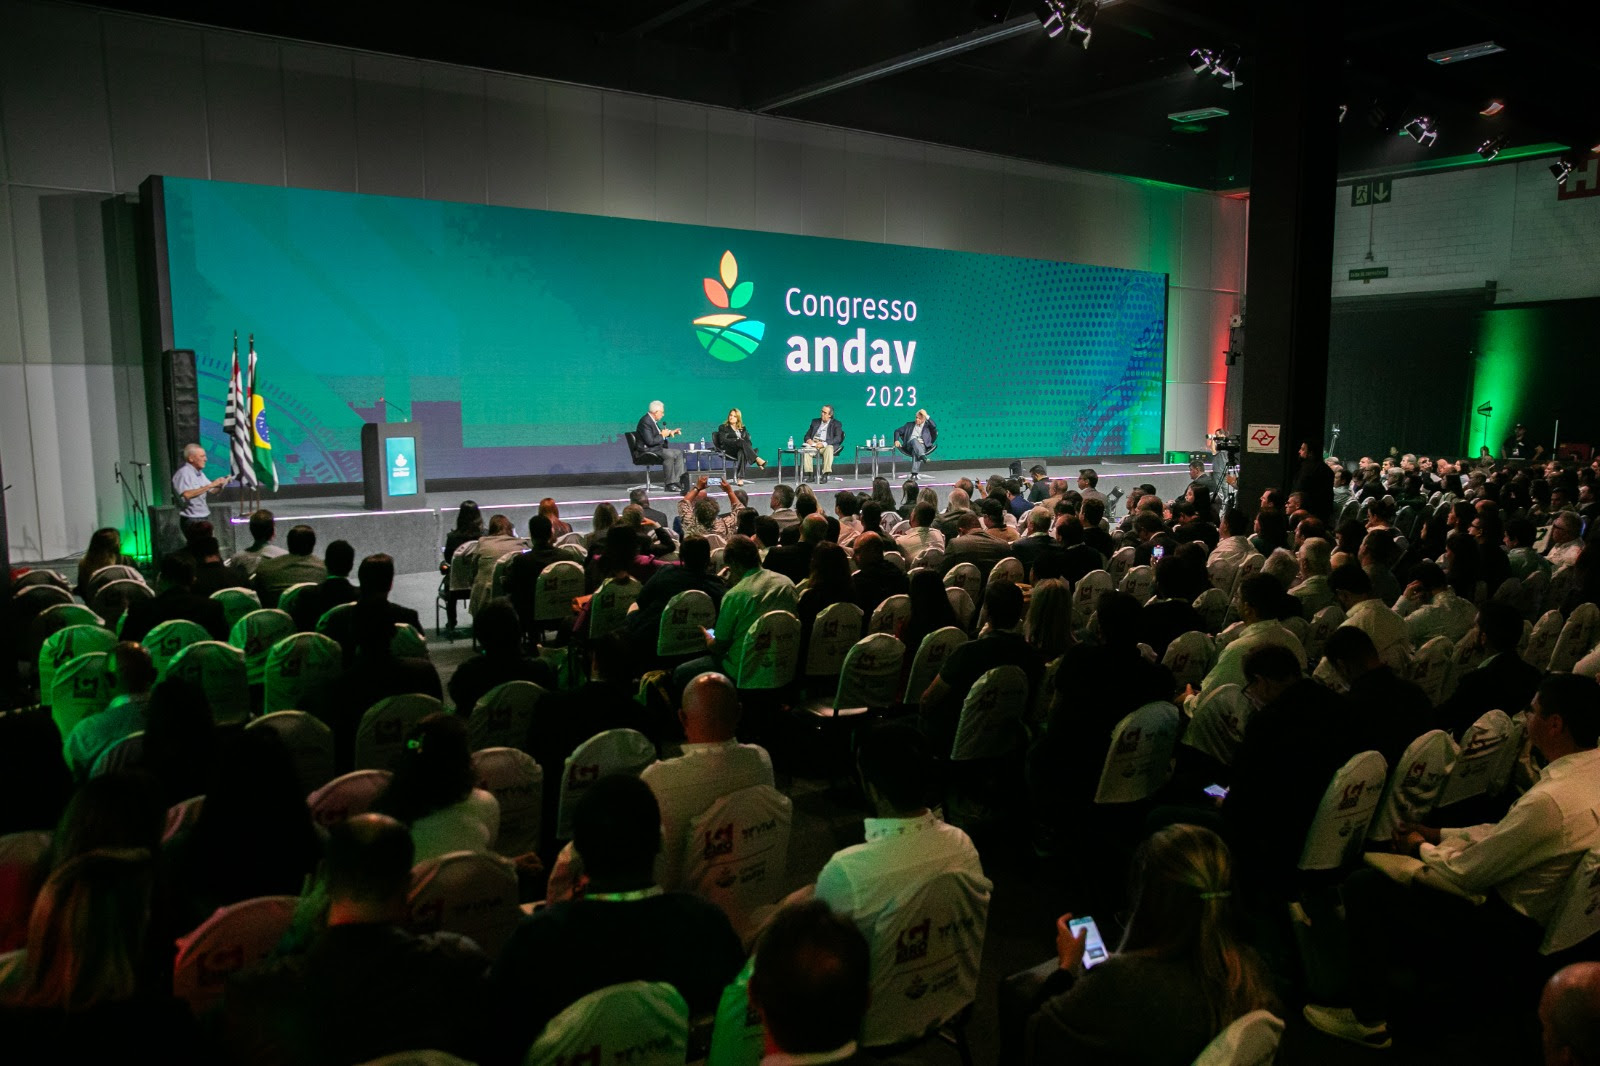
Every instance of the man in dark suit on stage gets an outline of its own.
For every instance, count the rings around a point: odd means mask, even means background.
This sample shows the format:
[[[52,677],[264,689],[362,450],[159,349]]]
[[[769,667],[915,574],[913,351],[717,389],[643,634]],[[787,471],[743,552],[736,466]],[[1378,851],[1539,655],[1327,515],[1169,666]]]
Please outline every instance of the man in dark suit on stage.
[[[661,423],[665,413],[664,404],[660,400],[650,402],[647,414],[640,419],[636,431],[637,439],[641,454],[652,453],[658,456],[664,468],[665,487],[680,492],[684,491],[685,460],[682,454],[671,449],[669,438],[682,434],[681,428],[667,429]]]
[[[913,479],[919,474],[924,460],[937,441],[937,428],[925,409],[919,409],[915,415],[914,420],[903,425],[895,432],[895,438],[902,448],[911,458],[911,475]]]
[[[843,424],[833,418],[833,409],[831,405],[823,405],[820,417],[812,420],[803,440],[802,461],[805,478],[808,482],[812,478],[814,456],[820,455],[822,461],[820,478],[823,483],[831,479],[834,456],[842,449],[844,441]]]

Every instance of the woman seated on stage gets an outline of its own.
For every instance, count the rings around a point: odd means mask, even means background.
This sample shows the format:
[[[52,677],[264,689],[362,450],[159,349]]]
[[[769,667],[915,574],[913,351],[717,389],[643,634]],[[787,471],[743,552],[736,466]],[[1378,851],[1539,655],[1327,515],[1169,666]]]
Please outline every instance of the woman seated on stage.
[[[713,436],[713,445],[724,456],[735,460],[735,485],[742,485],[746,466],[753,463],[758,469],[765,469],[766,461],[758,456],[742,420],[742,414],[737,407],[728,412],[727,420],[717,428]]]

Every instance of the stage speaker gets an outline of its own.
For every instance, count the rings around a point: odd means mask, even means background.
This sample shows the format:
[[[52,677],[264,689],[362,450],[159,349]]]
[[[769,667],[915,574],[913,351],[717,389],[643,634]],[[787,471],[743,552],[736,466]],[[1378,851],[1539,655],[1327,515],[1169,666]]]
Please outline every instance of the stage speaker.
[[[154,557],[157,561],[167,554],[185,547],[185,539],[181,530],[176,507],[168,505],[151,505],[149,511]],[[231,505],[211,503],[209,519],[212,523],[222,553],[225,557],[232,555],[237,548],[236,528],[232,522],[235,508]]]
[[[1025,478],[1031,476],[1030,472],[1035,465],[1044,468],[1048,477],[1048,466],[1046,460],[1042,458],[1031,458],[1029,459],[1021,459],[1012,461],[1010,465],[1010,473],[1013,478]]]
[[[162,368],[163,407],[171,469],[175,470],[183,463],[182,450],[188,443],[198,443],[200,436],[200,422],[197,373],[195,355],[192,350],[168,350],[163,353]]]

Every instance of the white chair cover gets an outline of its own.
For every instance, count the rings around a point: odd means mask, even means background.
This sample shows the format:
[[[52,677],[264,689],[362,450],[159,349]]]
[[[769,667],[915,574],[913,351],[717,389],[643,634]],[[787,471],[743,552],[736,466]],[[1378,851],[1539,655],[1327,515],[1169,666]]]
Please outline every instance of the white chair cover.
[[[109,773],[113,773],[136,766],[142,761],[144,746],[144,732],[141,730],[123,737],[104,750],[96,759],[90,773],[90,777],[96,777]]]
[[[992,885],[988,878],[957,871],[939,873],[866,920],[857,919],[871,949],[871,992],[861,1043],[870,1047],[897,1043],[927,1034],[966,1008],[975,998]]]
[[[565,761],[560,785],[557,818],[557,839],[571,840],[571,820],[577,801],[586,790],[602,777],[615,773],[636,775],[656,759],[656,751],[649,739],[637,731],[629,729],[613,729],[599,733],[580,744]]]
[[[944,584],[948,587],[962,588],[975,602],[980,599],[983,582],[983,575],[976,565],[968,562],[961,562],[952,567],[944,576]]]
[[[1550,672],[1571,672],[1576,663],[1592,650],[1600,639],[1600,608],[1593,603],[1586,602],[1576,606],[1566,621],[1559,635],[1547,667]]]
[[[346,612],[352,611],[355,607],[355,603],[343,603],[331,607],[319,617],[314,630],[320,634],[326,634],[333,626],[340,616]]]
[[[501,554],[496,560],[491,570],[490,581],[487,593],[487,598],[493,598],[502,596],[506,594],[506,582],[512,562],[527,549],[518,548]],[[477,605],[481,608],[482,604]]]
[[[129,580],[142,584],[146,582],[143,576],[135,567],[121,564],[112,564],[98,568],[92,572],[85,584],[85,599],[92,602],[99,590],[114,581]]]
[[[1133,546],[1125,546],[1114,551],[1107,565],[1107,571],[1113,582],[1119,585],[1126,574],[1132,568],[1136,550]]]
[[[1456,747],[1456,757],[1436,806],[1443,807],[1490,792],[1505,753],[1510,747],[1513,731],[1511,719],[1505,712],[1495,709],[1485,713],[1463,735],[1461,743]]]
[[[1483,650],[1478,643],[1478,629],[1474,625],[1454,646],[1451,657],[1452,665],[1451,676],[1453,680],[1458,682],[1462,676],[1479,666],[1485,657]],[[1528,622],[1523,624],[1526,631]]]
[[[379,794],[387,787],[393,775],[389,770],[366,769],[354,771],[337,777],[311,794],[307,800],[314,823],[324,828],[339,823],[354,815],[366,813]]]
[[[1311,620],[1303,642],[1309,663],[1314,665],[1321,659],[1326,642],[1345,619],[1344,610],[1337,604],[1331,604],[1316,611]]]
[[[689,1008],[681,995],[670,983],[637,981],[609,986],[583,996],[550,1021],[525,1055],[523,1066],[682,1066],[688,1050]]]
[[[1370,823],[1382,794],[1387,773],[1387,765],[1381,754],[1374,750],[1353,755],[1333,776],[1309,828],[1298,865],[1300,870],[1330,870],[1340,868],[1359,854]]]
[[[889,550],[884,553],[884,559],[897,567],[903,573],[909,569],[909,564],[902,552],[895,550]]]
[[[1591,849],[1581,856],[1566,884],[1559,903],[1545,929],[1545,936],[1540,948],[1541,953],[1548,955],[1574,947],[1600,932],[1600,849]]]
[[[285,611],[275,608],[251,611],[232,624],[228,644],[243,651],[248,683],[254,685],[263,684],[266,660],[271,649],[279,641],[296,633],[294,619]]]
[[[104,619],[108,625],[119,629],[127,609],[134,603],[154,598],[154,592],[141,580],[124,580],[110,581],[98,589],[89,601],[91,608]]]
[[[1119,591],[1132,595],[1136,601],[1142,605],[1150,599],[1154,592],[1155,580],[1153,568],[1147,565],[1131,567],[1118,584]]]
[[[945,626],[924,637],[915,653],[902,700],[908,704],[920,703],[921,696],[936,677],[950,653],[969,639],[966,633],[957,627]]]
[[[241,618],[250,612],[261,608],[259,596],[253,589],[231,587],[218,590],[209,597],[222,605],[226,624],[231,628]]]
[[[542,825],[543,769],[529,754],[512,747],[501,746],[475,750],[472,755],[472,764],[477,786],[493,794],[500,805],[499,831],[494,850],[510,858],[538,850]]]
[[[1235,1019],[1212,1040],[1194,1061],[1193,1066],[1272,1066],[1285,1026],[1285,1022],[1265,1009],[1258,1009]]]
[[[963,702],[950,755],[951,761],[964,761],[1000,756],[1015,750],[1027,740],[1022,725],[1028,709],[1028,677],[1020,667],[1008,665],[987,670],[974,684]]]
[[[308,795],[329,782],[336,776],[334,737],[330,727],[306,712],[291,709],[272,712],[250,722],[246,728],[270,729],[278,734],[294,761],[303,791]]]
[[[897,699],[905,651],[903,644],[896,638],[886,633],[871,633],[860,639],[849,648],[839,671],[838,685],[830,703],[808,708],[814,713],[823,716],[859,713],[869,710],[891,707]]]
[[[1564,624],[1560,611],[1552,609],[1540,617],[1534,625],[1526,645],[1521,651],[1522,656],[1526,662],[1542,670],[1547,669]]]
[[[759,1066],[765,1046],[765,1032],[760,1015],[749,1003],[748,986],[755,962],[753,954],[736,978],[725,987],[716,1010],[706,1066]]]
[[[527,745],[530,728],[538,705],[548,693],[543,688],[532,682],[518,680],[503,683],[487,691],[470,710],[467,726],[469,744],[473,751],[497,747],[523,748]],[[463,708],[455,708],[458,715]]]
[[[158,678],[164,678],[172,660],[185,648],[192,644],[209,639],[207,631],[197,623],[181,618],[160,623],[152,627],[142,643],[149,654],[156,669]]]
[[[564,560],[549,564],[537,577],[534,608],[535,620],[541,622],[557,622],[569,619],[573,616],[573,600],[584,593],[585,579],[583,566],[575,561]]]
[[[364,713],[358,725],[355,741],[354,764],[356,769],[390,769],[403,749],[407,733],[423,718],[430,714],[443,712],[444,707],[439,699],[419,692],[387,697],[377,702]]]
[[[408,898],[411,931],[418,933],[447,931],[471,938],[492,958],[498,955],[523,915],[518,902],[518,884],[514,864],[497,854],[471,851],[455,851],[415,866]]]
[[[112,688],[106,665],[108,657],[107,652],[91,652],[76,656],[58,667],[53,677],[49,700],[52,717],[64,741],[80,721],[105,709],[112,698]]]
[[[1550,587],[1551,579],[1549,573],[1541,568],[1535,570],[1522,580],[1522,588],[1517,600],[1517,606],[1525,618],[1531,620],[1538,617]]]
[[[1026,575],[1020,560],[1013,557],[1006,557],[997,561],[990,573],[990,580],[1009,581],[1014,584],[1022,584],[1026,582]]]
[[[453,593],[470,593],[476,570],[476,550],[479,542],[476,539],[459,544],[449,561],[447,577],[448,590]]]
[[[247,719],[251,709],[248,676],[243,651],[219,641],[205,640],[186,646],[168,665],[168,675],[197,684],[205,691],[217,724],[239,722]]]
[[[1159,700],[1144,705],[1127,715],[1114,729],[1094,800],[1098,804],[1126,803],[1143,800],[1154,794],[1168,778],[1177,737],[1179,713],[1174,705]]]
[[[1210,588],[1201,593],[1193,602],[1193,606],[1200,615],[1208,633],[1214,634],[1222,628],[1228,606],[1228,594],[1218,588]]]
[[[674,595],[664,607],[659,624],[656,651],[659,656],[670,657],[705,654],[706,642],[702,629],[714,627],[717,610],[709,595],[701,590],[689,589]]]
[[[315,596],[319,585],[315,582],[299,582],[284,590],[280,595],[278,601],[278,609],[294,616],[302,597]]]
[[[1377,842],[1391,840],[1399,822],[1418,824],[1433,810],[1440,797],[1456,756],[1455,744],[1447,732],[1436,728],[1422,735],[1408,745],[1391,774],[1368,833],[1368,839]]]
[[[721,797],[689,823],[685,834],[681,883],[677,887],[705,898],[722,909],[742,940],[756,930],[756,910],[779,901],[785,893],[787,878],[788,850],[792,819],[792,801],[772,786],[753,785]]]
[[[573,531],[562,535],[555,540],[553,546],[556,547],[564,547],[568,545],[583,545],[583,534]]]
[[[228,977],[264,959],[289,929],[299,900],[293,896],[268,896],[247,900],[220,908],[191,933],[178,939],[173,975],[173,994],[187,1003],[198,1017],[219,1001]]]
[[[1072,599],[1072,624],[1075,629],[1080,630],[1087,626],[1090,617],[1097,608],[1100,596],[1106,592],[1113,591],[1115,586],[1110,574],[1103,570],[1095,570],[1085,575],[1073,588]]]
[[[1424,692],[1435,706],[1441,702],[1447,672],[1453,647],[1448,637],[1440,635],[1431,638],[1413,653],[1411,678]]]
[[[389,652],[394,658],[430,659],[426,637],[420,632],[406,623],[396,622],[393,627],[393,634],[390,641]]]
[[[1047,663],[1041,677],[1034,699],[1029,720],[1030,726],[1037,727],[1046,722],[1049,710],[1057,691],[1058,679],[1063,657],[1059,657]]]
[[[589,634],[591,639],[602,637],[623,627],[628,612],[638,598],[643,586],[636,580],[621,581],[606,579],[594,595],[590,603]]]
[[[1253,707],[1238,684],[1223,684],[1198,697],[1193,705],[1192,718],[1183,734],[1182,743],[1215,758],[1224,765],[1231,766],[1242,742],[1244,729]]]
[[[947,599],[960,625],[965,629],[970,628],[977,610],[974,599],[964,588],[951,586],[946,589]]]
[[[199,795],[180,801],[167,809],[161,842],[165,843],[192,828],[197,821],[204,807],[205,795]]]
[[[264,710],[269,713],[282,710],[301,709],[313,704],[315,695],[325,692],[339,678],[343,668],[343,651],[338,643],[325,635],[317,633],[295,633],[278,641],[268,651],[262,673],[264,682]]]
[[[56,672],[59,668],[78,656],[98,652],[109,652],[117,644],[117,635],[100,625],[75,624],[58,630],[48,636],[41,645],[37,659],[38,683],[39,693],[47,700],[51,696]]]
[[[1216,661],[1215,645],[1209,635],[1196,631],[1190,631],[1179,635],[1170,642],[1161,662],[1172,672],[1180,691],[1184,685],[1192,685],[1198,691],[1204,678]]]
[[[944,549],[936,547],[928,547],[917,553],[912,561],[912,566],[937,569],[941,566],[944,558]]]
[[[896,632],[910,617],[910,597],[902,592],[896,592],[872,609],[872,618],[867,625],[867,632]]]
[[[788,611],[767,611],[749,628],[742,639],[739,674],[734,680],[737,688],[745,690],[782,688],[793,680],[797,669],[801,629],[798,618]]]
[[[1213,556],[1207,559],[1207,573],[1213,587],[1221,591],[1225,597],[1231,600],[1237,581],[1239,559],[1233,555]]]
[[[814,618],[808,644],[805,671],[807,677],[838,677],[847,653],[862,635],[863,611],[853,603],[839,602],[823,608]]]

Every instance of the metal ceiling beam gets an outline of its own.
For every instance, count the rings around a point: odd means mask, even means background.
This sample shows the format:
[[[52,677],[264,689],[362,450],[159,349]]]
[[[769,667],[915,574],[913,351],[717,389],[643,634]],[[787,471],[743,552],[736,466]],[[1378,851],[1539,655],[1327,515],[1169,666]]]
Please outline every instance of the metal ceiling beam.
[[[1027,15],[871,64],[837,76],[760,101],[750,109],[758,113],[766,113],[978,49],[1031,32],[1042,32],[1038,17]]]
[[[622,35],[626,37],[642,37],[655,30],[693,13],[717,0],[683,0],[672,7],[625,30]]]

